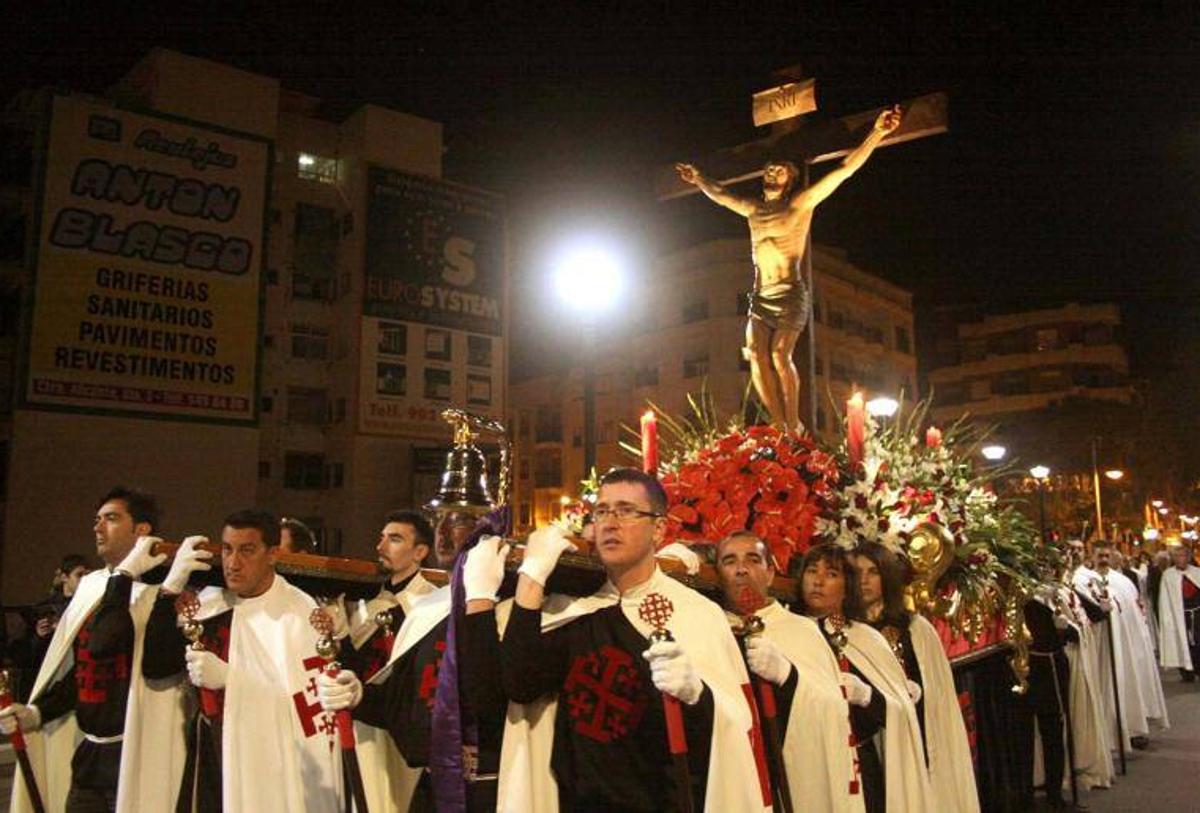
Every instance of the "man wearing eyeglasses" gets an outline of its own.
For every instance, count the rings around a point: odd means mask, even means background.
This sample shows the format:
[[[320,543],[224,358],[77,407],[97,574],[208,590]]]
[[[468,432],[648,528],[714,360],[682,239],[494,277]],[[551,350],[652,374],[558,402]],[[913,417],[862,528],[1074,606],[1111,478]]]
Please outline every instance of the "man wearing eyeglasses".
[[[751,745],[753,718],[747,699],[748,677],[721,608],[658,570],[654,553],[666,530],[666,496],[656,479],[634,469],[617,469],[602,477],[595,510],[595,550],[608,576],[604,586],[589,597],[546,596],[546,584],[559,559],[573,545],[555,527],[540,529],[529,538],[501,648],[502,683],[511,704],[503,744],[498,809],[532,811],[679,810],[689,797],[695,810],[769,810],[770,791],[761,787]],[[478,612],[480,602],[494,601],[502,576],[503,546],[486,538],[469,553],[463,575],[468,603],[467,629],[468,651],[495,629],[492,612]],[[668,695],[680,704],[687,740],[686,773],[669,752],[664,702]],[[649,643],[656,626],[643,617],[654,603],[661,612],[652,620],[672,633],[675,640]]]

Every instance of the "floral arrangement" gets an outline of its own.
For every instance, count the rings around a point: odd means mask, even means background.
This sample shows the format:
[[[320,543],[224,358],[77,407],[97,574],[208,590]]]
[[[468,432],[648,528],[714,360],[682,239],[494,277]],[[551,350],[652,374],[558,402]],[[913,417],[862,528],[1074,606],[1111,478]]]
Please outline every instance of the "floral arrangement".
[[[953,542],[953,556],[941,572],[933,574],[936,599],[929,611],[950,621],[955,630],[975,638],[992,615],[1034,587],[1057,553],[1039,544],[1035,528],[1014,502],[998,498],[991,484],[1010,472],[1003,466],[979,468],[974,461],[987,433],[961,420],[944,430],[931,426],[922,431],[931,402],[927,400],[881,427],[868,416],[861,461],[853,463],[846,443],[838,449],[838,461],[849,474],[835,509],[822,519],[818,532],[848,548],[873,541],[905,556],[914,532],[927,522],[943,527]]]
[[[746,427],[740,416],[723,423],[716,417],[715,405],[705,389],[697,396],[689,396],[691,415],[671,416],[656,409],[663,424],[660,478],[668,497],[667,542],[683,542],[692,547],[711,546],[734,531],[747,529],[765,541],[775,558],[778,571],[786,573],[792,558],[805,552],[816,541],[819,518],[835,503],[842,476],[836,457],[817,448],[813,440],[764,425]],[[637,453],[637,447],[624,443],[627,452]]]
[[[689,396],[691,415],[670,416],[657,409],[664,430],[660,447],[660,476],[668,497],[668,541],[682,541],[694,547],[711,545],[736,530],[749,530],[767,542],[781,573],[816,542],[833,541],[848,548],[873,541],[906,556],[915,531],[928,523],[944,528],[952,549],[937,573],[927,574],[935,601],[922,609],[950,622],[954,631],[975,639],[1001,610],[1007,610],[1037,583],[1056,553],[1038,544],[1035,528],[1014,503],[998,498],[990,483],[1009,473],[1005,467],[977,467],[977,452],[987,433],[961,421],[943,430],[926,426],[930,401],[924,401],[881,426],[866,416],[862,444],[853,457],[846,441],[831,453],[818,448],[811,437],[793,435],[769,426],[746,426],[740,415],[722,423],[708,394]],[[637,446],[626,443],[625,450],[637,455]]]

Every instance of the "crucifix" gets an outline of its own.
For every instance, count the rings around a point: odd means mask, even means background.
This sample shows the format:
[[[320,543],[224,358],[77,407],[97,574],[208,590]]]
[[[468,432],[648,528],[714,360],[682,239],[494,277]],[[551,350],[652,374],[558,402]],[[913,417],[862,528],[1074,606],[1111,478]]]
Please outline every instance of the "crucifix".
[[[755,273],[744,352],[750,362],[752,382],[774,425],[798,433],[804,428],[799,419],[800,383],[793,359],[795,344],[808,325],[808,408],[810,427],[816,428],[817,402],[815,386],[815,330],[811,327],[814,295],[812,267],[811,221],[815,207],[866,161],[874,149],[947,131],[947,99],[944,93],[933,93],[887,108],[801,125],[798,117],[816,109],[814,80],[801,78],[798,66],[779,72],[781,78],[794,80],[754,95],[754,123],[772,125],[771,133],[764,138],[717,152],[703,161],[707,175],[689,163],[661,169],[655,185],[661,201],[698,192],[747,219],[750,226]],[[762,198],[745,197],[728,190],[729,185],[763,176]],[[841,158],[841,164],[812,185],[809,181],[810,165]]]

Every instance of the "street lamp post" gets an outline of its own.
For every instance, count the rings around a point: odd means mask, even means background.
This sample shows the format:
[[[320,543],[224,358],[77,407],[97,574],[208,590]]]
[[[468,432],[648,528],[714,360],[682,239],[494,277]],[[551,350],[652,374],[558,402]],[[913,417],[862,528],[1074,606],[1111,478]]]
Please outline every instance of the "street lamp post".
[[[1101,502],[1101,494],[1100,479],[1098,464],[1098,455],[1099,437],[1093,437],[1091,447],[1093,470],[1093,480],[1097,534],[1103,539],[1104,533],[1104,529]]]
[[[555,263],[555,285],[559,298],[582,317],[581,337],[584,345],[582,354],[584,479],[588,478],[596,465],[596,407],[595,374],[596,350],[595,344],[597,318],[613,306],[624,285],[625,270],[612,248],[595,241],[574,243],[564,249]]]
[[[1040,531],[1043,545],[1047,544],[1045,501],[1045,481],[1048,477],[1050,473],[1050,469],[1043,465],[1036,465],[1030,469],[1030,473],[1034,478],[1038,485],[1039,497],[1040,521]]]

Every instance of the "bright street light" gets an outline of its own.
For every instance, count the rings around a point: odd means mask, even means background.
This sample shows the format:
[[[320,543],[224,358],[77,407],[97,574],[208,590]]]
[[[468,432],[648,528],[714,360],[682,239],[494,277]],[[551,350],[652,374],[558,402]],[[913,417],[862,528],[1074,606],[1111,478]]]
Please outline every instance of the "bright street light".
[[[1003,459],[1007,453],[1007,449],[1003,445],[993,444],[981,448],[981,453],[985,459],[995,462]]]
[[[1120,480],[1124,475],[1124,471],[1117,469],[1111,469],[1105,471],[1105,476],[1111,480],[1116,481]]]
[[[590,313],[603,312],[614,304],[625,287],[625,272],[622,261],[614,250],[597,241],[587,241],[572,244],[563,249],[553,264],[555,289],[561,301],[574,309]]]
[[[1151,505],[1155,508],[1161,508],[1163,505],[1163,501],[1156,499],[1151,501]]]
[[[1149,527],[1143,530],[1143,536],[1146,540],[1153,541],[1159,538],[1159,532],[1157,528]]]
[[[880,396],[870,400],[866,404],[866,408],[869,415],[876,417],[889,418],[896,414],[899,407],[899,403],[896,399],[886,396]]]
[[[1157,509],[1160,515],[1167,515],[1170,511],[1170,509],[1165,507],[1161,507]]]
[[[1042,480],[1049,476],[1050,472],[1049,468],[1043,465],[1036,465],[1029,470],[1030,474],[1037,480]]]

